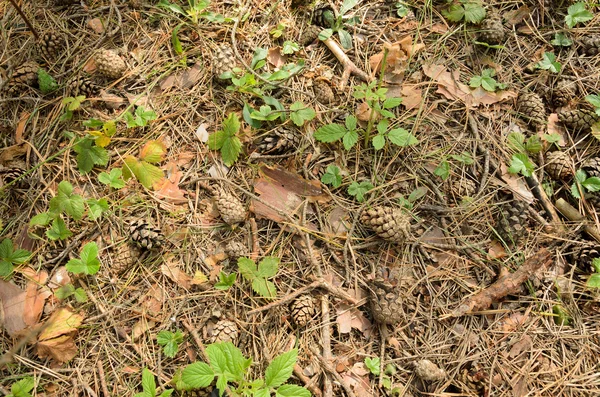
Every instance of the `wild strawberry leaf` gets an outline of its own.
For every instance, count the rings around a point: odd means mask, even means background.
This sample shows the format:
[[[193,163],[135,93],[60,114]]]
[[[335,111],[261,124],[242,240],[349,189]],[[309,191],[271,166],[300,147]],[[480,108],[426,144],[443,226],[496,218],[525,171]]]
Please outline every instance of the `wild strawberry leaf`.
[[[162,140],[151,140],[144,145],[141,149],[139,158],[143,161],[153,164],[157,164],[165,159],[166,151],[166,146]]]

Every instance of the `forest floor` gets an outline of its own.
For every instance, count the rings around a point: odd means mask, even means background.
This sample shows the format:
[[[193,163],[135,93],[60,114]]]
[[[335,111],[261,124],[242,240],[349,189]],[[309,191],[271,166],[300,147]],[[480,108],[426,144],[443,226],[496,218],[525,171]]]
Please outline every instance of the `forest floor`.
[[[210,395],[216,382],[230,395],[282,396],[600,396],[600,227],[600,163],[598,111],[600,100],[600,9],[597,5],[565,1],[333,1],[316,6],[303,1],[194,1],[96,0],[68,5],[69,1],[22,1],[0,2],[0,262],[0,394],[18,396],[101,396]]]

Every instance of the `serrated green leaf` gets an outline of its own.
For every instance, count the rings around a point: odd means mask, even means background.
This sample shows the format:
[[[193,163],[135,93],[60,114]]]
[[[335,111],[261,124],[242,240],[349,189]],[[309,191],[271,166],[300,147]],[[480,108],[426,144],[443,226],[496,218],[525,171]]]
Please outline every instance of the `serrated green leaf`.
[[[339,167],[332,164],[327,167],[326,171],[321,178],[321,182],[325,184],[329,184],[335,188],[340,187],[342,180],[342,178]]]
[[[348,131],[342,126],[337,124],[329,124],[317,129],[314,133],[314,138],[321,142],[329,143],[337,141],[343,138]]]
[[[166,356],[172,358],[176,355],[180,344],[183,340],[183,333],[179,330],[174,333],[169,331],[160,331],[157,335],[157,343],[163,347],[163,351]]]
[[[272,388],[277,388],[288,380],[292,373],[297,360],[297,356],[298,352],[296,348],[289,351],[278,356],[270,363],[265,372],[265,386]]]
[[[37,226],[46,226],[55,218],[46,212],[42,213],[38,214],[31,218],[29,225],[30,227]]]
[[[560,46],[567,47],[571,45],[573,43],[571,39],[567,37],[564,33],[556,33],[554,39],[550,43],[554,46]]]
[[[347,131],[344,135],[342,139],[342,142],[346,150],[350,150],[358,141],[359,135],[358,137],[358,132],[355,130],[350,130],[352,131]]]
[[[388,134],[388,139],[394,144],[401,147],[405,147],[414,145],[420,142],[418,139],[408,131],[402,128],[398,128],[396,129],[392,129]]]
[[[242,149],[242,144],[240,140],[237,136],[226,137],[221,148],[221,154],[223,161],[226,166],[232,166],[238,159]]]
[[[237,276],[236,273],[227,274],[222,271],[221,271],[219,275],[219,282],[215,283],[214,288],[220,290],[227,290],[233,286],[235,282]]]
[[[595,192],[600,191],[600,178],[596,177],[590,177],[585,180],[582,184],[588,192]]]
[[[516,174],[520,173],[527,177],[531,176],[534,170],[534,165],[526,154],[518,153],[513,155],[511,160],[511,164],[508,170],[508,172],[512,174]]]
[[[94,145],[94,141],[90,138],[84,138],[72,148],[78,154],[77,157],[78,169],[83,173],[87,173],[91,171],[95,165],[99,165],[103,166],[107,164],[109,159],[108,153],[105,148]]]
[[[63,219],[59,217],[54,219],[52,223],[50,228],[46,231],[46,235],[49,239],[54,240],[63,240],[71,236],[72,232],[68,229]]]
[[[586,101],[596,108],[600,108],[600,96],[598,95],[593,94],[591,95],[587,95],[585,98]]]
[[[465,15],[465,10],[463,6],[459,4],[455,3],[453,3],[448,7],[442,10],[443,17],[444,16],[450,21],[454,22],[458,22],[462,20]]]
[[[572,28],[579,23],[587,22],[592,19],[594,15],[586,9],[586,5],[583,1],[572,5],[568,7],[567,12],[569,13],[565,17],[565,22],[568,27]]]
[[[297,385],[287,384],[279,387],[276,391],[276,397],[311,397],[311,392],[306,389]]]
[[[522,133],[516,132],[512,132],[508,134],[507,138],[507,142],[510,148],[519,153],[524,153],[526,152],[525,143],[525,137]]]
[[[290,107],[290,119],[298,126],[302,126],[305,122],[313,119],[316,115],[315,110],[310,107],[308,107],[301,102],[294,102]]]
[[[217,150],[221,149],[227,137],[227,134],[223,131],[216,131],[216,132],[210,135],[207,142],[209,149],[213,150]]]
[[[592,261],[592,266],[594,270],[596,273],[600,273],[600,258],[594,258]]]
[[[378,376],[380,373],[380,359],[377,357],[372,358],[368,357],[367,356],[364,360],[364,362],[365,366],[370,370],[371,374]]]
[[[167,397],[171,396],[171,394],[175,391],[172,389],[166,389],[168,390],[164,390],[159,396],[160,397]]]
[[[474,23],[478,23],[482,21],[486,16],[486,12],[479,1],[468,1],[463,3],[464,11],[464,18],[466,22]]]
[[[164,178],[164,172],[159,168],[151,164],[144,161],[140,161],[132,156],[127,156],[124,160],[125,164],[123,168],[123,173],[126,178],[128,173],[134,175],[139,182],[146,188],[150,189],[159,181]]]
[[[88,297],[86,291],[82,288],[78,288],[74,291],[73,295],[77,302],[82,303],[88,302],[87,301]]]
[[[98,258],[98,245],[94,242],[89,242],[81,249],[80,259],[71,259],[66,265],[66,269],[71,272],[75,274],[81,274],[92,275],[96,274],[99,270],[100,266],[100,262]]]
[[[33,377],[26,377],[12,384],[11,389],[12,394],[16,397],[31,397],[30,392],[34,389],[35,385],[35,381]]]
[[[252,288],[254,292],[265,298],[275,298],[276,296],[277,290],[275,286],[272,282],[267,280],[263,278],[258,277],[252,280]]]
[[[385,109],[390,109],[394,108],[398,106],[402,103],[402,98],[399,98],[395,97],[393,98],[387,98],[384,102],[382,106]]]
[[[572,195],[577,199],[581,199],[580,189],[579,187],[580,185],[576,182],[574,182],[571,186],[570,190]]]
[[[561,69],[561,65],[560,63],[556,61],[556,56],[552,53],[545,52],[543,55],[542,60],[537,63],[537,67],[546,70],[548,70],[554,73],[559,73]]]
[[[348,188],[348,192],[350,195],[355,197],[358,202],[363,202],[365,194],[372,189],[373,189],[373,185],[368,181],[364,181],[360,183],[354,181]]]
[[[434,175],[438,176],[444,181],[448,179],[450,170],[450,166],[449,162],[444,160],[438,165],[434,171]]]
[[[185,367],[182,373],[181,378],[183,382],[193,388],[204,388],[209,386],[213,382],[215,374],[212,368],[208,364],[201,362],[196,362]]]
[[[385,135],[383,134],[379,134],[375,136],[374,136],[372,140],[372,145],[375,149],[376,150],[381,150],[385,145],[386,140],[385,139]]]
[[[280,258],[269,256],[264,258],[260,261],[258,265],[257,276],[266,278],[273,277],[277,274],[279,268]]]
[[[242,257],[238,259],[238,268],[240,273],[246,281],[251,281],[257,277],[257,273],[258,271],[256,263],[252,260],[248,258]]]
[[[535,135],[533,135],[527,139],[525,146],[526,151],[530,153],[536,154],[540,152],[543,148],[543,146],[539,136]]]
[[[146,368],[145,367],[142,371],[142,387],[144,391],[145,392],[150,394],[150,396],[154,397],[156,394],[156,385],[154,375]]]
[[[283,43],[282,47],[282,51],[284,55],[288,55],[293,54],[298,51],[300,50],[300,48],[298,44],[292,41],[287,40]]]
[[[50,93],[54,91],[59,87],[55,79],[43,69],[41,68],[37,70],[38,78],[38,84],[41,91],[45,94]]]
[[[98,175],[98,180],[102,183],[108,185],[112,188],[119,189],[123,188],[125,185],[125,181],[121,178],[123,174],[122,169],[118,168],[113,168],[110,173],[102,172]]]
[[[109,210],[109,206],[107,201],[104,197],[98,200],[94,199],[89,199],[87,203],[89,207],[88,215],[91,221],[98,219],[101,215]]]

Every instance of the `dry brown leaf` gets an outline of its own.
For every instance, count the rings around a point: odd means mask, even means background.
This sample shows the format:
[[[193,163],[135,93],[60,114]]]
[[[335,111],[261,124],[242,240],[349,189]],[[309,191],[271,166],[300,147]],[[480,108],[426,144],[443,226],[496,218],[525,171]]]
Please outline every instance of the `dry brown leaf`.
[[[502,244],[498,241],[492,241],[488,250],[488,259],[492,260],[496,259],[500,259],[506,257],[507,255],[506,251]]]
[[[380,119],[381,118],[379,114],[380,113],[374,112],[373,114],[371,107],[365,102],[361,102],[357,107],[356,111],[355,113],[358,120],[364,122],[368,122],[372,115],[372,113],[375,120],[376,121]]]
[[[45,285],[48,280],[48,273],[43,270],[36,274],[32,269],[28,269],[32,271],[28,275],[28,280],[26,288],[26,293],[23,317],[24,321],[28,326],[35,326],[39,321],[43,312],[46,300],[53,295],[49,288]]]
[[[195,63],[190,69],[176,72],[162,79],[157,87],[155,87],[152,93],[155,95],[159,94],[172,88],[189,89],[191,88],[202,78],[204,69],[200,63]]]
[[[522,22],[526,18],[530,15],[531,11],[528,6],[524,5],[515,10],[509,11],[504,14],[504,18],[508,24],[516,25]]]
[[[341,302],[336,307],[336,311],[337,315],[336,320],[339,332],[343,334],[351,332],[352,328],[359,330],[362,333],[368,338],[370,336],[372,329],[372,324],[357,307]],[[365,297],[365,292],[359,288],[359,290],[349,289],[347,291],[349,295],[359,300]]]
[[[51,358],[59,363],[63,363],[69,361],[76,356],[78,349],[71,335],[64,335],[59,337],[39,342],[36,346],[37,354],[39,358]]]
[[[104,27],[102,21],[98,18],[95,18],[88,20],[87,24],[89,28],[91,28],[94,32],[98,34],[102,34],[104,31]]]
[[[95,71],[97,67],[96,68],[95,58],[91,56],[83,67],[83,71],[89,74],[93,74]]]
[[[270,167],[262,164],[259,170],[261,174],[279,184],[288,191],[297,195],[310,197],[311,196],[320,196],[323,192],[319,185],[316,186],[312,183],[306,180],[296,173],[287,170],[280,166]]]
[[[161,273],[167,277],[172,281],[178,285],[185,289],[190,289],[192,282],[192,277],[187,274],[179,268],[178,263],[176,263],[176,258],[172,256],[165,259],[165,262],[160,266]]]
[[[0,164],[5,164],[13,160],[17,157],[19,157],[26,154],[29,146],[25,143],[20,143],[22,144],[17,144],[0,149]]]
[[[162,310],[164,297],[164,292],[161,286],[157,284],[153,284],[148,291],[144,296],[140,298],[140,306],[147,311],[150,315],[155,316],[160,314]]]
[[[345,236],[352,226],[347,222],[348,213],[345,209],[341,207],[336,205],[331,211],[328,216],[328,221],[325,225],[327,232],[334,236]]]
[[[16,128],[15,131],[15,140],[16,144],[20,144],[23,143],[23,139],[25,128],[31,114],[30,112],[24,112],[26,111],[22,112],[22,113]]]
[[[371,388],[369,376],[370,373],[368,369],[365,368],[364,363],[360,362],[356,362],[352,368],[345,372],[341,374],[346,384],[350,386],[353,390],[357,396],[366,397],[375,397],[371,392]]]
[[[133,341],[137,340],[143,335],[148,332],[156,326],[156,323],[152,320],[147,320],[144,318],[140,318],[133,326],[131,332],[131,337]]]
[[[533,343],[532,338],[526,334],[521,336],[521,337],[511,348],[508,354],[509,358],[514,359],[522,353],[529,350]]]
[[[199,141],[203,143],[207,142],[207,141],[209,137],[208,129],[207,131],[208,124],[204,123],[201,123],[198,127],[195,133],[196,136]]]
[[[528,318],[528,313],[523,314],[519,312],[515,312],[500,322],[502,332],[509,334],[513,332],[523,326]]]
[[[409,58],[413,56],[419,51],[425,48],[425,44],[421,43],[414,43],[413,38],[411,35],[405,37],[398,42],[400,44],[401,48],[406,54]]]
[[[268,62],[276,68],[280,68],[281,67],[287,62],[286,58],[288,58],[286,56],[282,54],[281,48],[278,45],[277,47],[273,47],[268,50],[268,53],[267,58]]]
[[[396,96],[402,98],[402,105],[407,109],[415,109],[421,107],[422,97],[422,90],[418,88],[418,84],[412,84],[404,83],[401,87],[400,95]]]
[[[448,26],[445,24],[440,23],[436,23],[432,25],[431,25],[429,29],[431,32],[439,34],[445,34],[448,30]]]
[[[557,113],[553,113],[548,116],[547,131],[548,134],[557,134],[560,136],[560,140],[556,143],[561,147],[565,147],[567,140],[566,138],[568,134],[566,130],[559,122]],[[539,131],[540,135],[543,135],[543,131]],[[544,142],[544,140],[541,141]]]
[[[374,55],[369,58],[369,63],[372,71],[376,74],[380,73],[383,65],[382,65],[384,54],[384,50],[388,51],[385,68],[385,74],[383,79],[386,83],[397,84],[401,83],[404,78],[404,74],[406,70],[407,62],[408,58],[407,53],[403,50],[400,42],[394,43],[384,43],[382,50],[377,54]]]
[[[154,186],[157,195],[167,201],[176,204],[186,203],[187,199],[185,196],[185,191],[179,188],[179,184],[182,177],[182,173],[174,162],[169,162],[164,169],[167,171],[167,178],[164,178],[157,182]]]
[[[82,323],[84,318],[82,315],[74,313],[69,308],[61,308],[54,312],[46,321],[43,328],[38,337],[38,341],[45,341],[75,332]]]
[[[505,90],[494,92],[489,92],[485,90],[481,87],[478,87],[471,91],[471,94],[474,99],[474,106],[483,105],[489,105],[507,100],[513,98],[517,98],[517,93],[513,91]]]
[[[521,199],[529,204],[533,203],[535,199],[534,195],[529,189],[526,183],[523,178],[517,175],[513,175],[508,172],[508,167],[503,163],[500,164],[502,180],[506,183],[507,187],[514,193],[518,195]]]
[[[15,336],[27,326],[23,318],[25,303],[26,291],[9,282],[0,279],[0,301],[1,305],[0,316],[0,323],[10,336]]]
[[[194,275],[191,282],[193,286],[194,285],[200,285],[205,283],[208,282],[208,278],[205,274],[198,270],[197,270]]]

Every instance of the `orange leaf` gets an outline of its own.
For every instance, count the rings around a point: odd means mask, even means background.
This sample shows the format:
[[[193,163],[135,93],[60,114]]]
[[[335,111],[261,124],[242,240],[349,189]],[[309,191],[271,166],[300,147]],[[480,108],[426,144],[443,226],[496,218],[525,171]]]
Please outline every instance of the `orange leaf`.
[[[55,311],[45,323],[44,329],[41,332],[38,337],[38,341],[45,341],[65,335],[70,333],[76,331],[83,321],[83,316],[76,314],[66,308],[62,308]]]

